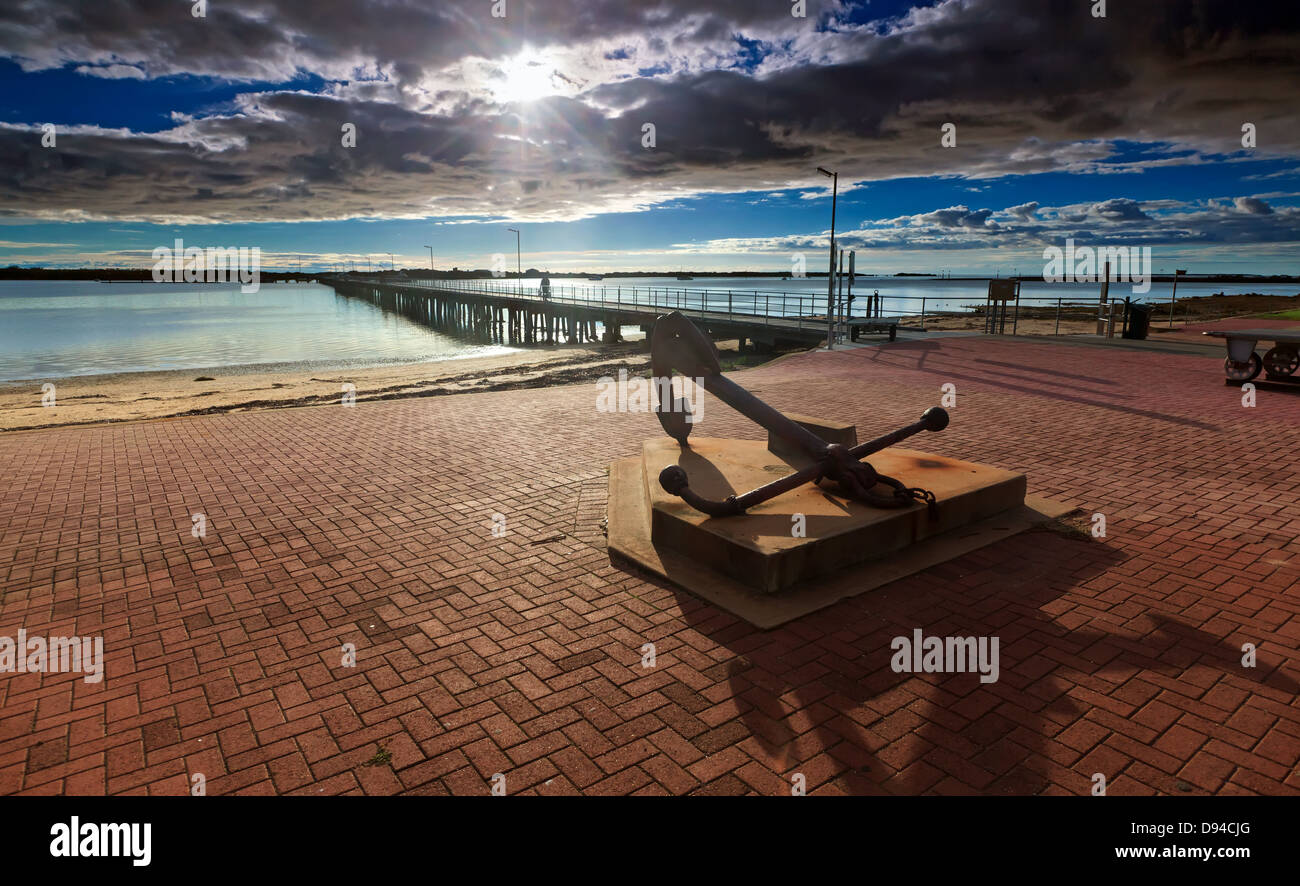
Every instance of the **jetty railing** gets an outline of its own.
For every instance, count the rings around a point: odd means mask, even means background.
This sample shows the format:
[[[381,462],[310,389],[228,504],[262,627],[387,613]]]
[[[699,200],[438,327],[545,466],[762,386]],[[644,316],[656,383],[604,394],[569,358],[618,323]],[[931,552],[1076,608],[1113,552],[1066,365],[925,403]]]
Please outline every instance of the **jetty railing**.
[[[802,328],[825,323],[825,294],[749,289],[703,289],[645,286],[584,286],[568,284],[552,285],[548,299],[544,299],[536,286],[501,281],[457,280],[436,280],[417,278],[381,278],[370,275],[345,275],[344,279],[383,285],[390,285],[472,295],[502,296],[524,300],[614,310],[649,310],[658,311],[677,310],[700,317],[732,318],[750,322],[757,320]],[[817,311],[819,303],[823,307],[819,316]]]
[[[617,311],[676,310],[698,317],[796,328],[825,329],[827,296],[824,292],[792,292],[785,290],[622,285],[591,285],[556,283],[550,287],[549,302]],[[841,332],[851,323],[861,323],[872,319],[897,320],[901,328],[924,329],[942,318],[983,318],[984,304],[972,304],[973,293],[928,296],[896,295],[858,288],[846,310],[839,295],[836,302],[837,326]],[[537,285],[505,280],[450,280],[353,274],[341,276],[347,280],[463,294],[497,296],[540,302],[546,301]],[[1021,295],[1020,319],[1054,320],[1054,334],[1060,334],[1062,320],[1096,320],[1099,302],[1094,298]]]

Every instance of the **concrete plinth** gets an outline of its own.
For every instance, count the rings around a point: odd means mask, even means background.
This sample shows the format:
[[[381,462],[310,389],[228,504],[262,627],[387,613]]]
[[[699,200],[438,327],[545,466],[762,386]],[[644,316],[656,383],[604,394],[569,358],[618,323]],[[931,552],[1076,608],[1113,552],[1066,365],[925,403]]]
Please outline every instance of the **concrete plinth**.
[[[833,483],[806,485],[751,508],[746,514],[720,518],[707,516],[660,488],[657,478],[663,468],[676,463],[685,470],[695,493],[716,500],[746,492],[810,464],[802,453],[775,454],[760,441],[692,438],[687,449],[667,437],[644,442],[641,458],[620,460],[610,467],[609,550],[762,627],[770,627],[941,562],[1067,512],[1068,508],[1039,499],[1026,500],[1026,480],[1023,474],[903,448],[889,448],[866,459],[880,473],[936,493],[938,519],[931,519],[923,503],[895,509],[876,508],[839,495]]]

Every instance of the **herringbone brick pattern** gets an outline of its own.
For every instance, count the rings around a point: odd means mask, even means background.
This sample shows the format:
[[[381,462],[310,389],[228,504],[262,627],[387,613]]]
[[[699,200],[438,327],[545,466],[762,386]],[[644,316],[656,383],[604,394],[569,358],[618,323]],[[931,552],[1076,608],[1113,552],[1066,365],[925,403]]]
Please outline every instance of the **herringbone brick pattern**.
[[[0,438],[0,634],[104,636],[107,679],[90,685],[73,673],[0,676],[0,793],[181,793],[202,772],[209,793],[486,793],[496,772],[510,794],[787,794],[797,772],[811,793],[1089,793],[1094,772],[1106,775],[1110,793],[1300,793],[1300,540],[1300,396],[1262,391],[1253,410],[1220,381],[1219,359],[1065,344],[944,337],[847,352],[801,354],[737,378],[781,409],[856,421],[863,439],[913,420],[952,382],[959,397],[950,429],[923,442],[936,452],[1027,472],[1032,490],[1107,517],[1105,540],[1033,531],[765,633],[672,588],[611,566],[604,545],[605,465],[661,431],[651,414],[597,414],[594,385],[243,414],[17,434]],[[928,635],[998,635],[1002,678],[892,672],[890,640],[920,627]],[[710,399],[698,433],[762,438],[757,427]],[[191,513],[206,514],[207,537],[191,537]],[[343,644],[356,644],[356,667],[342,667]],[[1257,647],[1257,667],[1241,666],[1246,643]],[[641,666],[645,643],[656,645],[656,666]],[[505,516],[505,536],[493,537],[492,514]]]

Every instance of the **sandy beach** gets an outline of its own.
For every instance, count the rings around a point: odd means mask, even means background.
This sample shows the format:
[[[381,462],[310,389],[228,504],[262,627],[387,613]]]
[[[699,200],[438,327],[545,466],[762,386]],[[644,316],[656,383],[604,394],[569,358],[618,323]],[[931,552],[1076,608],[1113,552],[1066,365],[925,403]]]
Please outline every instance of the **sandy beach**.
[[[540,347],[492,356],[364,368],[307,366],[232,366],[201,370],[192,369],[125,373],[0,383],[0,430],[11,431],[66,425],[167,418],[188,415],[339,403],[346,383],[355,386],[356,401],[500,390],[568,384],[616,373],[621,366],[631,372],[649,368],[641,341],[615,345],[563,345]],[[55,405],[42,406],[42,384],[55,383]]]
[[[1058,323],[1054,317],[1047,318],[1027,316],[1021,316],[1014,324],[1015,334],[1037,336],[1095,334],[1097,329],[1096,315],[1085,318],[1063,316]],[[963,331],[984,332],[985,321],[982,314],[942,314],[926,316],[924,324],[924,331]],[[922,331],[919,317],[909,317],[900,319],[900,330]],[[1007,335],[1013,331],[1013,321],[1009,315],[1005,329]],[[1151,334],[1155,335],[1168,327],[1162,323],[1159,329],[1152,327]],[[1177,329],[1184,325],[1184,321],[1180,317],[1173,328]]]

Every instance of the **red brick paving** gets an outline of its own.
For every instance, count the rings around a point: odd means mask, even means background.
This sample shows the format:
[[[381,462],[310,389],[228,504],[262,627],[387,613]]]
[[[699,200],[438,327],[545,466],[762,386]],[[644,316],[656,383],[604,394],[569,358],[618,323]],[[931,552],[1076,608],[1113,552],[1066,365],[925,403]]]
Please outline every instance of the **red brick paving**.
[[[1087,794],[1098,771],[1114,793],[1300,793],[1300,593],[1300,395],[1262,391],[1253,410],[1221,382],[1218,358],[1050,343],[944,338],[789,359],[743,375],[742,383],[783,408],[855,421],[867,436],[912,421],[952,381],[959,395],[950,429],[925,441],[936,452],[1026,471],[1032,491],[1107,516],[1104,541],[1030,532],[764,633],[681,592],[609,564],[602,534],[607,464],[660,432],[652,415],[598,415],[594,385],[20,433],[0,438],[0,634],[104,636],[107,679],[95,685],[67,673],[0,677],[0,791],[7,793],[179,793],[201,772],[209,793],[487,793],[493,773],[505,773],[509,793],[785,793],[800,772],[810,794],[1008,793]],[[919,627],[928,635],[999,635],[1002,679],[981,685],[975,675],[898,675],[889,668],[891,638]],[[709,400],[700,433],[761,437],[747,421]],[[191,513],[207,514],[207,538],[191,538]],[[1257,645],[1258,667],[1241,667],[1242,644]],[[342,643],[356,644],[356,667],[340,667]],[[657,667],[640,667],[644,643],[656,644]],[[491,515],[506,515],[507,535],[492,537]]]
[[[1271,317],[1239,317],[1185,324],[1177,328],[1166,330],[1163,324],[1158,322],[1159,308],[1153,318],[1151,339],[1156,341],[1173,340],[1216,344],[1227,353],[1224,339],[1204,336],[1205,331],[1256,329],[1275,329],[1293,332],[1300,329],[1300,321]],[[1260,357],[1269,345],[1265,345],[1260,351]]]

